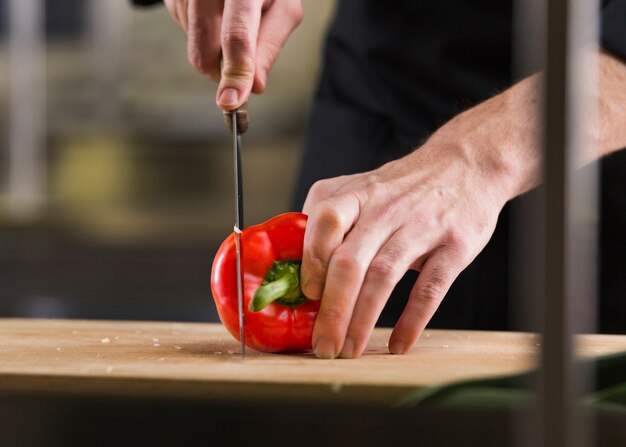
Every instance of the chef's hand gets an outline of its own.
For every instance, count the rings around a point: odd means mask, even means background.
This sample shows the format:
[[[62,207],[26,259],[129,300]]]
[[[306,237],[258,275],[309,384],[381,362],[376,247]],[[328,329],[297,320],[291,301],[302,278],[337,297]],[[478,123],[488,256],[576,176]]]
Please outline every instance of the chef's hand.
[[[309,298],[322,300],[313,335],[314,352],[320,357],[357,357],[362,353],[378,317],[394,286],[408,269],[418,270],[420,274],[410,294],[407,304],[390,337],[388,350],[399,355],[410,349],[436,310],[454,280],[485,246],[492,234],[500,211],[507,201],[540,183],[541,160],[538,101],[541,75],[535,75],[525,79],[502,93],[458,116],[442,127],[420,148],[408,156],[370,172],[320,181],[310,189],[303,211],[309,215],[305,237],[301,271],[303,292]],[[597,120],[587,119],[580,130],[587,140],[574,162],[580,166],[626,147],[626,65],[622,60],[589,46],[584,56],[590,58],[583,66],[598,76],[598,97]]]
[[[536,118],[537,79],[530,78],[505,92],[460,115],[442,127],[420,148],[402,159],[388,163],[374,171],[319,181],[310,190],[302,211],[309,216],[305,237],[301,271],[303,293],[311,299],[321,299],[321,305],[314,329],[312,342],[316,355],[321,358],[358,357],[363,351],[379,316],[394,287],[408,269],[414,269],[420,272],[404,310],[389,339],[389,351],[400,355],[412,347],[458,275],[481,251],[493,233],[499,213],[509,199],[535,185],[539,180],[539,158]]]
[[[164,0],[167,8],[174,20],[178,22],[187,35],[187,52],[190,63],[200,72],[219,82],[216,98],[218,106],[225,110],[232,110],[242,105],[248,98],[251,92],[262,93],[266,85],[268,74],[289,35],[302,20],[303,13],[301,0]],[[223,57],[223,68],[219,67]]]

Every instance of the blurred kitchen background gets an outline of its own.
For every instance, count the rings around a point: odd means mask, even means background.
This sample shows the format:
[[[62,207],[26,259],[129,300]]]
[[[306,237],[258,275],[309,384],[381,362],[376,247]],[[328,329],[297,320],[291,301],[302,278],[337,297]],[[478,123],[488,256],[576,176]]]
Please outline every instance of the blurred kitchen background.
[[[196,72],[186,61],[186,38],[163,7],[133,9],[126,0],[0,0],[0,316],[217,321],[210,289],[211,261],[221,241],[232,231],[234,213],[230,138],[214,100],[216,85]],[[251,126],[243,141],[246,224],[258,223],[288,209],[317,73],[321,41],[335,2],[304,0],[305,19],[285,47],[271,75],[266,93],[250,100]]]

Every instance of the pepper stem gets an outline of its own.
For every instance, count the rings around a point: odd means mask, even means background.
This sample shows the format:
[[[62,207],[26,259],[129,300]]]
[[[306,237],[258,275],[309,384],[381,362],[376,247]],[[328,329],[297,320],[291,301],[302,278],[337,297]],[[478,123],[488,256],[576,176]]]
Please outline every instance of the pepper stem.
[[[255,313],[263,309],[273,302],[292,307],[295,307],[308,300],[302,293],[300,286],[300,261],[286,260],[288,261],[275,261],[272,267],[268,272],[261,286],[255,292],[249,304],[249,309]]]

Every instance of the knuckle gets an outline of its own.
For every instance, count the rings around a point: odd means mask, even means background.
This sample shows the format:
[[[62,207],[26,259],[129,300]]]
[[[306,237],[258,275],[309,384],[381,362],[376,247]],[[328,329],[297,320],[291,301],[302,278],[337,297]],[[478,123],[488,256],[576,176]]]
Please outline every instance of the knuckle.
[[[443,299],[445,284],[445,276],[443,272],[436,269],[425,282],[421,286],[417,293],[416,298],[419,304],[429,307],[435,307],[439,305]]]
[[[204,45],[206,38],[206,33],[201,28],[195,27],[191,27],[188,33],[187,56],[189,63],[198,71],[209,76],[213,79],[217,75],[219,78],[219,69],[217,61],[212,55],[210,51]]]
[[[322,226],[326,230],[336,230],[342,228],[342,219],[341,214],[337,207],[332,203],[328,201],[323,201],[318,204],[317,217],[318,225]]]
[[[303,5],[301,0],[295,0],[290,3],[290,7],[288,11],[288,14],[293,23],[297,26],[302,22],[304,15]]]
[[[336,252],[333,256],[332,261],[333,267],[342,272],[354,272],[362,270],[362,266],[358,259],[352,254],[345,251],[340,248]]]
[[[398,272],[398,268],[397,263],[388,259],[381,257],[376,257],[372,262],[368,270],[368,276],[372,277],[375,281],[391,282],[395,280]]]
[[[418,304],[429,308],[436,307],[441,303],[442,299],[439,288],[436,284],[432,283],[425,283],[420,289],[415,299]]]
[[[309,195],[312,199],[317,200],[326,196],[328,191],[328,182],[325,180],[318,180],[311,186],[309,191]]]
[[[242,24],[238,25],[234,25],[224,30],[222,34],[222,40],[223,46],[229,49],[239,51],[250,52],[252,48],[252,44],[251,40],[250,31],[247,25]]]
[[[223,69],[222,76],[227,84],[246,85],[252,80],[254,73],[254,66],[251,58],[245,58],[240,60],[235,64],[225,64]]]
[[[470,242],[465,235],[460,231],[454,230],[450,230],[447,234],[445,238],[445,246],[453,252],[456,258],[465,261],[471,254],[471,247]]]
[[[309,250],[305,251],[305,255],[303,261],[303,266],[306,260],[306,267],[308,275],[311,276],[319,274],[324,272],[328,263],[326,256],[325,256],[321,247],[317,245],[314,245],[310,247],[309,246]]]
[[[390,201],[388,202],[377,203],[372,200],[373,195],[368,195],[368,197],[372,202],[376,203],[374,210],[376,216],[380,216],[380,220],[389,220],[393,219],[396,209],[396,204]]]
[[[197,46],[192,44],[193,45],[189,45],[188,52],[188,60],[191,65],[198,71],[205,74],[210,74],[211,70],[212,71],[207,59]]]
[[[263,2],[263,0],[234,0],[237,4],[238,13],[243,16],[249,16],[253,9],[260,6]]]
[[[340,327],[340,325],[343,321],[345,313],[342,308],[341,308],[336,305],[328,305],[320,309],[320,317],[327,323],[329,327],[334,328]]]

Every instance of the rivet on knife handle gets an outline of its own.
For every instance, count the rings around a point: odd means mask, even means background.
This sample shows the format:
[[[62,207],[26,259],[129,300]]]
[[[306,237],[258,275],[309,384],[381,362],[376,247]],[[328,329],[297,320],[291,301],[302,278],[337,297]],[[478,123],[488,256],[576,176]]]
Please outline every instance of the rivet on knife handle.
[[[229,130],[233,133],[233,114],[236,114],[237,128],[237,134],[241,135],[247,131],[249,123],[247,102],[237,109],[233,111],[223,111],[224,120]]]

